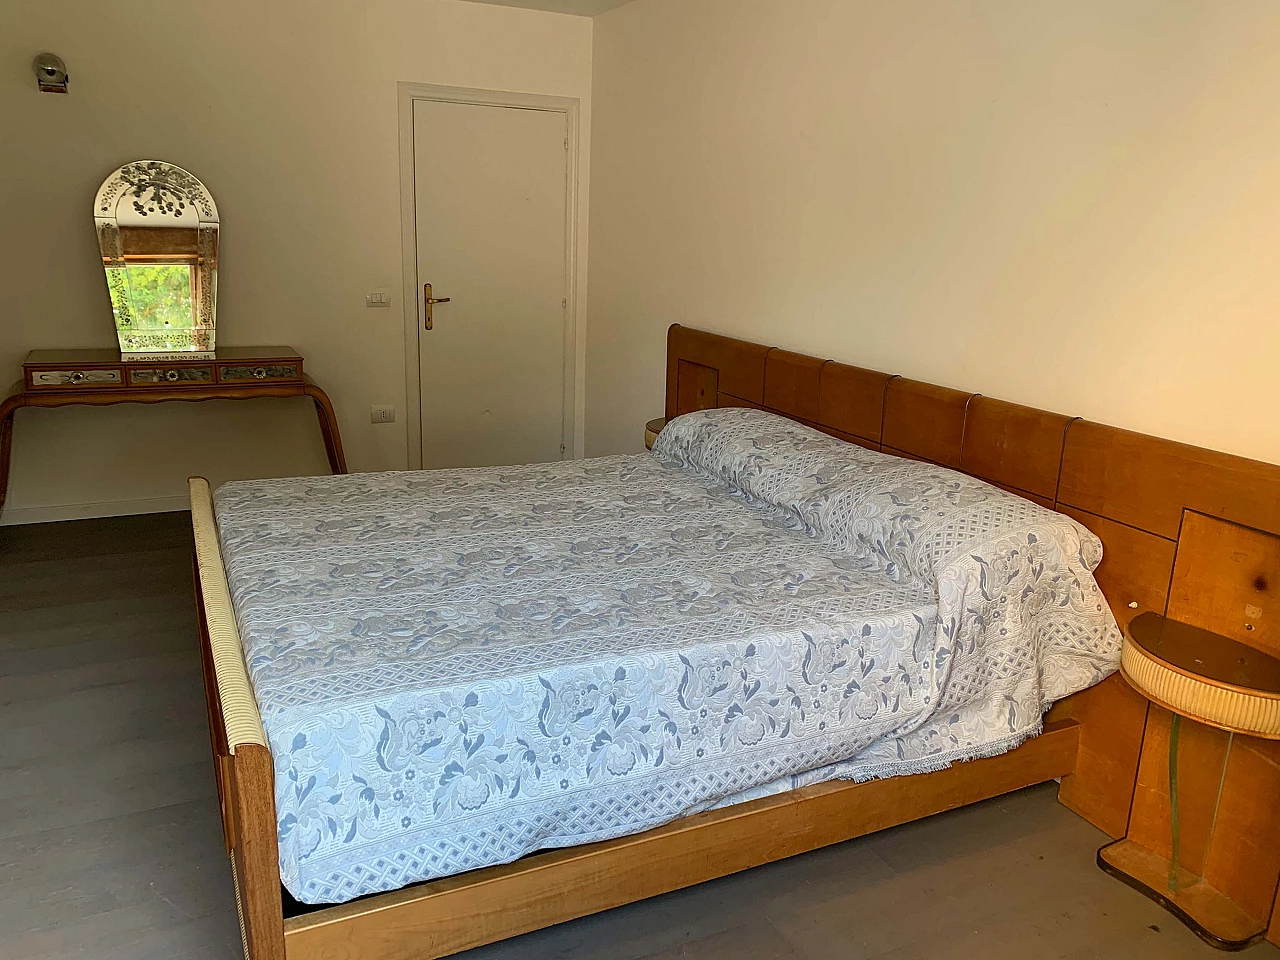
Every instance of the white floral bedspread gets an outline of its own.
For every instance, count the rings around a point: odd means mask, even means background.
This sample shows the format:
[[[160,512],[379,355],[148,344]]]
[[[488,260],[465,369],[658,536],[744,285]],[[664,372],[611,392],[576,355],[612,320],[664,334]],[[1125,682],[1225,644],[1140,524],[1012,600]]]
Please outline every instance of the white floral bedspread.
[[[274,756],[282,881],[296,899],[309,903],[335,902],[518,858],[528,852],[634,833],[698,810],[833,777],[863,778],[919,771],[1008,749],[1038,731],[1044,706],[1107,675],[1118,662],[1119,634],[1091,574],[1101,556],[1097,539],[1069,519],[950,471],[875,454],[759,412],[721,410],[679,418],[662,433],[655,454],[517,467],[227,483],[215,495],[219,533],[251,678]]]

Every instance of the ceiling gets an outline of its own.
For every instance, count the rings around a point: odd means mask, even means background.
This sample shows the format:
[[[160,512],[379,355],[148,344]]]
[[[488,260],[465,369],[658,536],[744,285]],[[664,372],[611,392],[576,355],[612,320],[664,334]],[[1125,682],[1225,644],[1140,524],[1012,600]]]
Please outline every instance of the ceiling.
[[[508,6],[529,8],[561,13],[592,16],[620,7],[631,0],[473,0],[473,2],[481,2]]]

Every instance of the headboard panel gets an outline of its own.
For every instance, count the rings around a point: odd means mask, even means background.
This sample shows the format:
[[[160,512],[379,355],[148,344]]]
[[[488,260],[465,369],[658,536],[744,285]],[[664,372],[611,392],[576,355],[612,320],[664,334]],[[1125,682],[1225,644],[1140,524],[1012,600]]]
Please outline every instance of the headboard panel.
[[[983,396],[974,396],[967,407],[960,464],[962,470],[1051,508],[1055,503],[1064,443],[1070,417]]]
[[[1059,503],[1056,509],[1077,520],[1100,538],[1104,548],[1104,558],[1095,575],[1121,628],[1140,613],[1149,611],[1162,614],[1166,612],[1169,587],[1178,543],[1125,524]]]
[[[740,400],[751,406],[760,406],[763,402],[766,358],[771,348],[761,345],[674,325],[668,330],[668,355],[666,414],[668,418],[695,410],[742,404],[720,402],[721,395]]]
[[[717,408],[718,404],[719,369],[684,359],[679,359],[677,367],[677,393],[675,402],[678,409],[686,411]]]
[[[774,348],[766,355],[763,395],[763,404],[765,408],[811,424],[818,422],[821,372],[827,361]]]
[[[1192,623],[1280,657],[1280,537],[1189,509],[1184,515],[1170,591],[1168,612],[1171,617]]]
[[[876,450],[880,449],[884,415],[885,389],[894,376],[833,361],[829,361],[822,367],[820,381],[818,424],[828,432]]]
[[[719,393],[717,406],[721,408],[738,407],[742,407],[758,409],[764,409],[762,404],[743,399],[735,396],[723,393]]]
[[[1280,549],[1280,466],[1254,461],[1088,421],[1076,419],[1068,428],[1063,456],[1057,508],[1077,518],[1102,538],[1107,554],[1097,576],[1115,610],[1122,600],[1125,619],[1147,608],[1264,648],[1261,620],[1246,632],[1247,608],[1267,609],[1275,600],[1277,577],[1269,574],[1268,558]],[[1123,582],[1131,589],[1116,596],[1113,586]],[[1248,556],[1252,561],[1239,568],[1233,557]],[[1270,618],[1280,621],[1280,608]]]
[[[882,447],[886,452],[909,455],[955,469],[960,463],[967,407],[975,395],[919,381],[898,377],[890,381],[886,387]]]
[[[1059,501],[1176,540],[1185,508],[1263,529],[1280,532],[1280,466],[1260,462],[1078,419],[1069,428],[1063,460]]]

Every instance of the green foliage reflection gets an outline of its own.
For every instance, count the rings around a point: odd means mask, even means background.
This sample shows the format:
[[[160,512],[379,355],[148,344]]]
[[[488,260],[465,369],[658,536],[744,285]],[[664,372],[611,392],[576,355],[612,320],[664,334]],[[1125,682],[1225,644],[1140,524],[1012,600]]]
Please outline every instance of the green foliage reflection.
[[[129,303],[133,329],[190,329],[193,325],[192,290],[192,268],[185,264],[130,264],[127,268],[129,291]]]

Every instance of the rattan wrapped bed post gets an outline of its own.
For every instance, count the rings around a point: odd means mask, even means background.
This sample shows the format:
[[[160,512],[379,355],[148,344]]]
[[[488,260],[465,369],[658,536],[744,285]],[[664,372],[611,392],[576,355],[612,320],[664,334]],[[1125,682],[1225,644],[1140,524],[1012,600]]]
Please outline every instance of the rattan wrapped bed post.
[[[274,766],[246,667],[218,539],[210,485],[205,478],[189,478],[195,553],[196,584],[205,668],[205,680],[221,811],[231,865],[244,951],[247,960],[283,960],[285,953],[278,861],[274,796]]]
[[[200,591],[202,596],[203,612],[209,638],[228,750],[234,755],[238,745],[249,743],[266,747],[267,741],[245,665],[243,649],[237,627],[217,536],[210,485],[204,477],[191,477],[189,481],[193,528]]]

